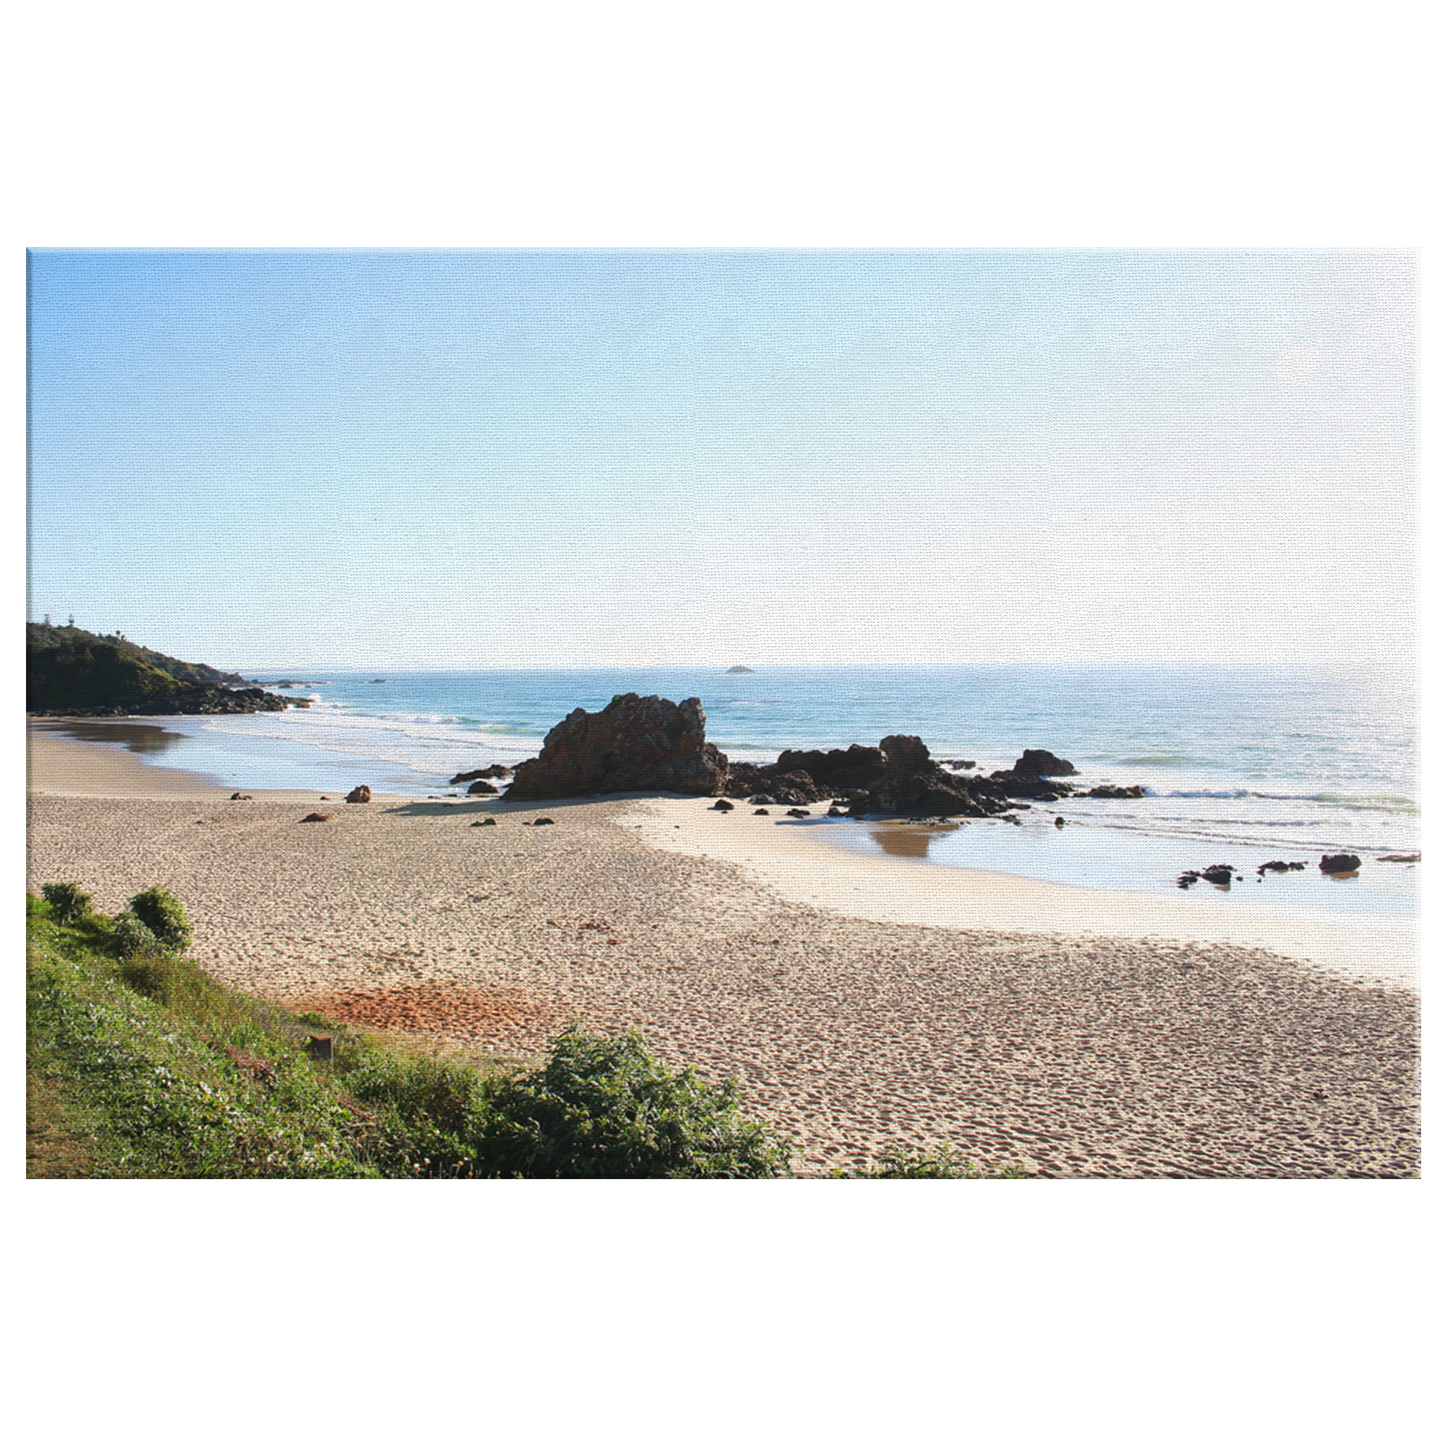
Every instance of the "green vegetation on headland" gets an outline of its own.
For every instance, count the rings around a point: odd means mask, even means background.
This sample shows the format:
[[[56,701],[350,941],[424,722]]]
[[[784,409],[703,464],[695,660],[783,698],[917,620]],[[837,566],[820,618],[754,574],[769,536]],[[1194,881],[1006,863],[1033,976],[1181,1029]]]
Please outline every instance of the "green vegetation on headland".
[[[788,1175],[790,1148],[774,1131],[743,1114],[733,1079],[717,1085],[659,1063],[636,1032],[614,1038],[570,1027],[554,1042],[546,1060],[532,1070],[428,1057],[308,1013],[297,1015],[219,985],[180,952],[190,936],[184,908],[163,889],[146,890],[115,920],[96,914],[74,884],[52,884],[44,901],[27,894],[27,1172],[31,1177],[554,1178],[762,1178]],[[929,1156],[891,1155],[858,1177],[977,1177],[947,1153]],[[313,1057],[316,1037],[330,1040],[330,1058]]]
[[[27,623],[27,712],[37,715],[132,715],[270,711],[308,705],[307,701],[282,699],[258,687],[246,688],[240,675],[176,659],[132,643],[119,634],[103,637],[73,626],[58,627],[45,623]]]

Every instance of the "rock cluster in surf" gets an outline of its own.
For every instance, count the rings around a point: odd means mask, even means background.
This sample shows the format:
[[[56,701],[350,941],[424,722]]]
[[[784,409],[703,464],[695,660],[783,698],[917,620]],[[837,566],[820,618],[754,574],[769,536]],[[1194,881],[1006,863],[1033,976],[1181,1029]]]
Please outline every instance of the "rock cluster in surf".
[[[834,817],[845,807],[852,816],[880,813],[907,816],[998,817],[1027,804],[1019,800],[1052,801],[1075,794],[1075,787],[1062,779],[1078,773],[1073,764],[1045,749],[1026,749],[1010,769],[969,777],[931,757],[927,746],[915,735],[890,735],[875,748],[855,744],[843,750],[784,750],[773,765],[733,762],[705,740],[706,716],[697,697],[679,703],[632,693],[618,696],[597,714],[577,708],[547,734],[540,756],[517,765],[507,798],[536,800],[637,791],[666,791],[698,796],[746,799],[757,805],[794,807],[829,801]],[[456,774],[451,783],[474,782],[471,792],[483,792],[482,779],[505,776],[507,769],[497,765]],[[1084,795],[1102,798],[1143,796],[1143,789],[1100,786]]]

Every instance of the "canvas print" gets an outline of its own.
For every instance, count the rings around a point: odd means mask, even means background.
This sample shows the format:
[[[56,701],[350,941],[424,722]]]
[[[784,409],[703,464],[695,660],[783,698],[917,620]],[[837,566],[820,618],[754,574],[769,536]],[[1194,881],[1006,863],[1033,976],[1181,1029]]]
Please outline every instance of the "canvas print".
[[[1398,250],[946,250],[35,251],[29,256],[28,1159],[31,1177],[1012,1179],[1413,1177],[1419,1170],[1415,256]]]

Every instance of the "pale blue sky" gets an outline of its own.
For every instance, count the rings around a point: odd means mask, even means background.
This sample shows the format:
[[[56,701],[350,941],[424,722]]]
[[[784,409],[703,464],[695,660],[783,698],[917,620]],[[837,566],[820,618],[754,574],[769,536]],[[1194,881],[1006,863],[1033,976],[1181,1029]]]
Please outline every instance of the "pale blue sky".
[[[67,617],[190,658],[237,666],[494,666],[579,663],[1292,659],[1366,660],[1410,651],[1414,588],[1414,265],[1400,252],[502,252],[36,252],[30,256],[31,616]]]

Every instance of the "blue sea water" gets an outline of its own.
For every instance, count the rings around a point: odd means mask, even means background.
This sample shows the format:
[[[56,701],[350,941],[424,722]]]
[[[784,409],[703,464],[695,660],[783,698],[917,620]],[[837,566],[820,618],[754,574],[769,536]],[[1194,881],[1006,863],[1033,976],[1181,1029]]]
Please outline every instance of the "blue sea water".
[[[937,758],[971,760],[984,772],[1009,766],[1026,746],[1048,748],[1079,768],[1077,783],[1143,784],[1149,795],[1139,800],[1073,800],[1024,810],[1025,827],[980,822],[928,839],[928,859],[1097,887],[1166,889],[1180,870],[1224,861],[1252,869],[1270,857],[1309,861],[1309,874],[1267,879],[1268,887],[1314,893],[1329,911],[1412,912],[1418,870],[1399,864],[1362,869],[1356,888],[1322,882],[1316,866],[1322,852],[1405,853],[1419,849],[1414,679],[1311,667],[1049,664],[915,667],[767,667],[747,675],[703,668],[292,673],[295,695],[312,698],[311,708],[282,713],[164,720],[165,744],[145,752],[150,763],[211,773],[229,786],[337,792],[363,781],[379,792],[442,795],[452,773],[496,762],[514,764],[537,753],[547,730],[574,708],[599,709],[620,692],[701,698],[709,739],[734,759],[768,762],[785,747],[841,747],[898,732],[920,735]],[[883,849],[869,824],[849,824],[849,846]],[[253,676],[274,688],[283,676],[263,671]]]

